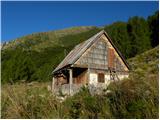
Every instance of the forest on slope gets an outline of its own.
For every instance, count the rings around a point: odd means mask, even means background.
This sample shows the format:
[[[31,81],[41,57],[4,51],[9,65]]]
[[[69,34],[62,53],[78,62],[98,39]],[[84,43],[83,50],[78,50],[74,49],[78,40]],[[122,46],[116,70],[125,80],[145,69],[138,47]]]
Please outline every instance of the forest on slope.
[[[52,70],[59,64],[74,46],[86,40],[98,32],[103,29],[107,32],[112,39],[115,44],[124,56],[127,59],[135,56],[157,46],[159,43],[159,10],[146,19],[136,16],[131,18],[126,22],[116,22],[110,25],[107,25],[103,27],[86,26],[82,27],[76,27],[63,30],[53,31],[33,34],[19,38],[8,43],[3,45],[1,51],[1,64],[2,72],[1,77],[2,83],[13,83],[19,81],[25,80],[26,82],[37,81],[47,81],[51,80],[52,75],[51,74]]]

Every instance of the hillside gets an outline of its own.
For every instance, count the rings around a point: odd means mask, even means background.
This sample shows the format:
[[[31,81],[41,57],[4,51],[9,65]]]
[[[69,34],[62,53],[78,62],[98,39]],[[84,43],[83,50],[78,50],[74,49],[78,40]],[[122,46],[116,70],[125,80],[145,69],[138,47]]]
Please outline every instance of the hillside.
[[[51,118],[51,119],[55,118],[59,119],[60,118],[89,118],[110,119],[123,118],[134,119],[132,118],[143,119],[145,118],[150,119],[158,119],[159,112],[159,96],[158,77],[159,71],[158,67],[159,51],[159,45],[155,48],[138,55],[134,58],[130,58],[128,61],[132,69],[129,78],[119,82],[111,84],[107,89],[113,91],[106,95],[106,94],[91,96],[87,88],[83,88],[80,92],[62,102],[53,95],[47,90],[47,86],[51,83],[34,83],[36,82],[28,83],[17,83],[13,85],[8,85],[6,84],[2,86],[2,101],[1,106],[2,114],[2,118],[46,118]]]
[[[3,45],[2,50],[9,49],[21,48],[26,49],[30,49],[38,51],[42,49],[44,49],[48,47],[54,46],[58,44],[60,44],[59,41],[59,39],[67,35],[74,35],[80,33],[86,32],[95,28],[96,30],[96,27],[90,26],[84,26],[80,27],[75,27],[61,30],[51,31],[46,32],[36,33],[19,38],[15,39],[16,40],[11,41],[8,43]]]
[[[136,16],[131,18],[126,22],[121,22],[119,21],[112,24],[101,27],[88,26],[68,28],[68,29],[53,31],[38,33],[31,34],[17,39],[3,44],[1,51],[1,55],[2,79],[2,83],[9,83],[13,84],[14,82],[23,81],[29,82],[34,81],[39,81],[43,82],[45,81],[49,81],[53,78],[51,74],[54,69],[64,58],[76,45],[86,40],[101,30],[104,29],[109,35],[112,38],[113,42],[126,59],[133,57],[146,51],[158,45],[158,38],[159,32],[157,31],[157,27],[159,16],[158,12],[155,12],[154,15],[150,16],[146,19]]]
[[[95,27],[85,27],[79,28],[72,28],[65,30],[57,31],[46,33],[39,33],[23,37],[9,43],[2,48],[2,82],[6,82],[11,81],[9,82],[20,80],[25,80],[30,81],[34,80],[43,81],[49,80],[51,77],[51,73],[52,71],[59,63],[69,52],[74,46],[83,41],[89,38],[98,32],[99,32],[99,29]],[[49,38],[44,38],[46,37],[51,37]],[[53,36],[56,34],[56,37]]]
[[[131,67],[131,70],[135,70],[133,71],[141,69],[142,70],[149,70],[149,68],[152,72],[156,72],[159,68],[159,46],[156,47],[141,54],[136,56],[136,57],[128,59],[128,61]]]

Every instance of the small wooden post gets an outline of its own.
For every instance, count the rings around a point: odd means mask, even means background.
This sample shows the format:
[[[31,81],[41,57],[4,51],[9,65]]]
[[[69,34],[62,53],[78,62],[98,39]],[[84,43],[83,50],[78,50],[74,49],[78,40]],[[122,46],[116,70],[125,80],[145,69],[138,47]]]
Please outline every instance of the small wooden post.
[[[53,93],[54,91],[55,78],[53,76],[52,80],[52,84],[51,89]]]
[[[88,64],[88,80],[87,81],[89,85],[90,79],[90,69]]]
[[[73,73],[72,69],[69,69],[69,77],[70,75],[69,80],[69,94],[71,95],[72,94],[72,90],[73,78]]]

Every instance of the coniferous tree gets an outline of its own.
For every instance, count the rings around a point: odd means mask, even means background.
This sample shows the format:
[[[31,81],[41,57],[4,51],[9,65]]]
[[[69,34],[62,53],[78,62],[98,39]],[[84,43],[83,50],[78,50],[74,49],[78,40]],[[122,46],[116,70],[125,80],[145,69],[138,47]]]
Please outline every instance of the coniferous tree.
[[[137,54],[141,53],[150,48],[151,48],[150,38],[150,34],[148,25],[147,21],[143,18],[138,17],[136,16],[137,17],[133,17],[129,19],[127,26],[129,37],[129,38],[131,41],[131,49],[132,51],[130,57],[132,57],[136,55]]]
[[[151,38],[150,36],[151,40],[151,44],[153,48],[154,47],[158,45],[159,43],[159,11],[156,11],[154,14],[154,15],[148,17],[148,19],[149,29],[151,33]]]

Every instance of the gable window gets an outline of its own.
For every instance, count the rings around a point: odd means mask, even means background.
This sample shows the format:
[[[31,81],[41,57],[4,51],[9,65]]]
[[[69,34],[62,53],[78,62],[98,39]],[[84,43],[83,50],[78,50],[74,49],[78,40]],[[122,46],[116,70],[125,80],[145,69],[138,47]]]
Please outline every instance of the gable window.
[[[105,77],[103,73],[98,73],[98,82],[103,83],[105,82]]]

